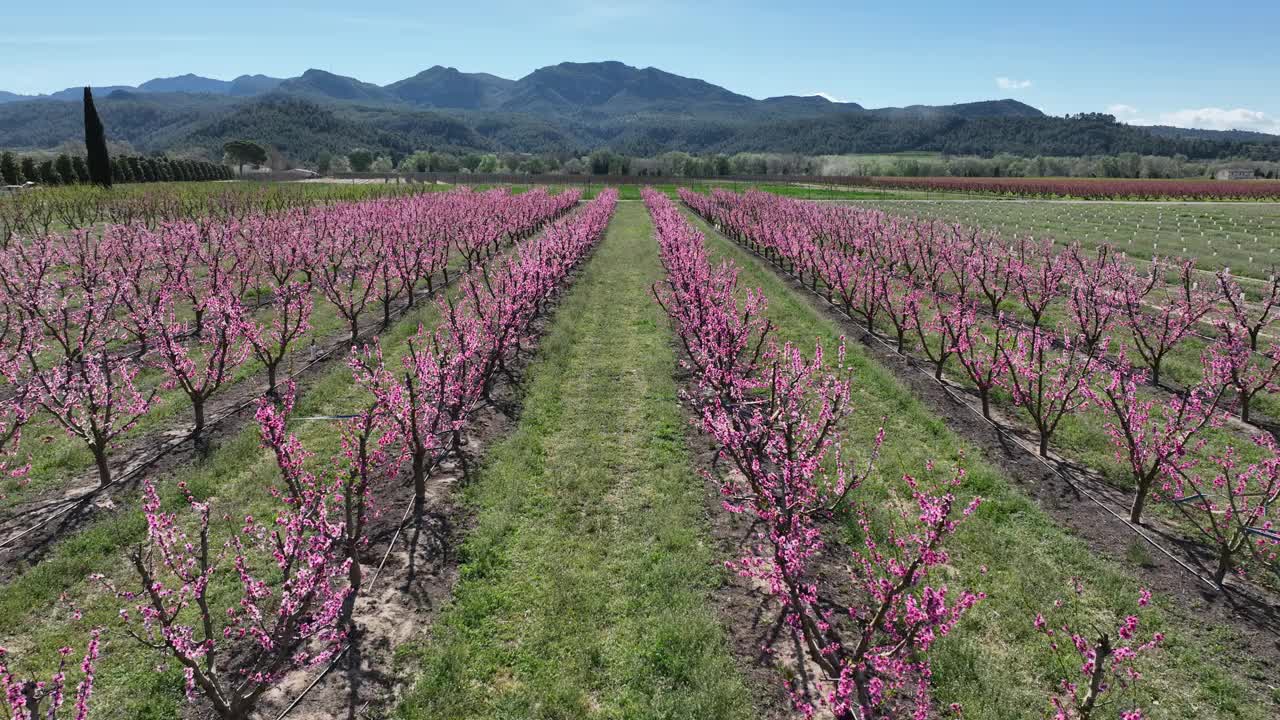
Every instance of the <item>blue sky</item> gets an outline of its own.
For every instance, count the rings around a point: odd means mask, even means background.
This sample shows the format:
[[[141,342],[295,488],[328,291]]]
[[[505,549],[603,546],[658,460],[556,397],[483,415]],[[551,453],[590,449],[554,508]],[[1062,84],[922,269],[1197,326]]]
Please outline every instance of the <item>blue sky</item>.
[[[26,94],[85,84],[135,84],[154,77],[190,72],[227,79],[246,72],[291,77],[312,66],[384,85],[437,63],[516,78],[555,62],[612,59],[701,78],[751,96],[820,93],[872,107],[917,103],[938,104],[1004,97],[1018,98],[1053,114],[1109,110],[1134,123],[1173,122],[1184,126],[1243,127],[1280,132],[1280,2],[1255,0],[1141,3],[1077,1],[1065,3],[870,2],[692,2],[599,0],[595,2],[485,0],[481,2],[250,2],[231,0],[200,8],[178,1],[132,0],[125,4],[53,0],[6,3],[0,28],[0,88]]]

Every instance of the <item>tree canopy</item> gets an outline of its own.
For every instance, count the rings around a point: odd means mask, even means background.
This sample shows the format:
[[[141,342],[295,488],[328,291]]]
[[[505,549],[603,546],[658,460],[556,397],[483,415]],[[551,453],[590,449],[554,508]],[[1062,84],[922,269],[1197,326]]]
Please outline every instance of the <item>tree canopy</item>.
[[[268,158],[268,152],[264,147],[253,141],[242,139],[226,142],[223,147],[225,155],[232,162],[238,165],[238,173],[243,175],[243,168],[245,164],[260,165],[265,163]]]

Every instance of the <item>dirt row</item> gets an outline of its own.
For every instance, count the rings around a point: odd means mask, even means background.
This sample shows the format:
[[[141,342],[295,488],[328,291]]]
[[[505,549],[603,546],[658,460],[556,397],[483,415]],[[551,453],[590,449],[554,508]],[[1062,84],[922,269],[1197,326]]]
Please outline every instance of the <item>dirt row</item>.
[[[408,472],[381,489],[375,500],[382,511],[369,530],[370,543],[361,560],[370,579],[355,606],[356,631],[348,651],[327,668],[295,670],[263,697],[257,716],[264,719],[321,720],[386,716],[412,679],[396,662],[396,649],[409,642],[422,640],[449,600],[458,576],[458,548],[473,524],[472,512],[460,501],[457,493],[471,479],[471,472],[483,462],[488,448],[504,439],[518,424],[523,400],[523,378],[536,357],[539,344],[564,297],[595,253],[594,246],[570,273],[533,323],[533,342],[507,364],[512,375],[499,375],[492,393],[492,403],[481,408],[465,430],[462,456],[446,462],[428,480],[426,510],[420,518],[412,514],[413,494]]]

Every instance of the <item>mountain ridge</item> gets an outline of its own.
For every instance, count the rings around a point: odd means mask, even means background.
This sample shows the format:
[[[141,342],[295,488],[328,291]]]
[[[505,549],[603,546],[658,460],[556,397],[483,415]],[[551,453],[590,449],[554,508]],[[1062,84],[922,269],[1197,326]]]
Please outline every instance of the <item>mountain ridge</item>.
[[[681,76],[654,67],[638,68],[616,61],[566,62],[537,68],[516,81],[484,72],[463,72],[452,66],[434,65],[413,75],[382,86],[314,67],[293,78],[278,78],[260,74],[245,74],[227,81],[191,73],[153,78],[137,85],[107,85],[93,88],[100,97],[119,91],[153,94],[180,93],[249,98],[280,91],[314,100],[348,102],[437,110],[518,112],[547,117],[580,117],[588,119],[639,113],[733,117],[745,110],[762,121],[798,117],[818,117],[847,112],[867,112],[885,115],[911,116],[944,113],[970,118],[995,117],[1046,117],[1042,111],[1012,98],[939,105],[916,104],[904,107],[868,108],[855,102],[837,102],[820,95],[785,95],[754,99],[700,79]],[[1161,126],[1135,126],[1160,137],[1267,143],[1280,136],[1243,129],[1215,130]],[[33,100],[80,101],[83,88],[71,87],[46,94],[26,95],[0,89],[0,105]]]
[[[138,86],[95,87],[95,96],[111,139],[128,142],[142,152],[188,152],[215,159],[226,140],[248,138],[274,147],[294,162],[313,162],[322,153],[343,153],[360,146],[396,157],[419,150],[581,155],[601,147],[645,158],[673,150],[692,153],[778,152],[804,154],[884,153],[914,151],[984,155],[1112,155],[1124,152],[1209,159],[1233,157],[1280,160],[1280,137],[1243,132],[1149,130],[1117,123],[1112,116],[1094,113],[1055,118],[1015,99],[868,109],[853,102],[834,102],[822,96],[783,96],[755,99],[696,78],[610,61],[551,65],[514,80],[437,65],[383,86],[315,67],[292,79],[247,74],[228,81],[187,74],[150,80]],[[81,88],[35,97],[0,93],[0,148],[51,149],[82,139]]]
[[[94,87],[95,93],[105,95],[118,90],[143,93],[184,93],[251,97],[277,91],[321,99],[441,109],[474,110],[496,110],[542,114],[589,111],[608,115],[647,111],[676,112],[687,110],[690,102],[714,107],[721,112],[745,108],[764,112],[821,113],[867,110],[857,103],[834,102],[818,95],[804,96],[788,95],[757,99],[742,95],[701,79],[682,76],[653,67],[637,68],[615,60],[583,63],[566,62],[538,68],[516,81],[486,73],[470,73],[439,65],[382,86],[314,67],[293,78],[276,78],[263,75],[243,75],[228,81],[189,73],[151,79],[137,85],[111,85]],[[79,101],[83,89],[76,87],[38,95],[25,95],[0,90],[0,104],[38,100]],[[1040,111],[1013,99],[981,101],[987,103],[1018,103],[1018,116],[1041,115]],[[919,105],[912,108],[947,107]]]

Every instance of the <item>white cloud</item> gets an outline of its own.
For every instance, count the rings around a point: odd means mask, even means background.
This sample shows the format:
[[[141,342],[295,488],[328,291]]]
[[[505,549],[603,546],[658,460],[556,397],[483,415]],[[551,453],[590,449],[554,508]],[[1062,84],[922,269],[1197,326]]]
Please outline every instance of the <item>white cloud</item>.
[[[1276,134],[1280,134],[1280,118],[1269,115],[1264,112],[1241,108],[1231,109],[1212,108],[1186,109],[1160,113],[1156,117],[1151,118],[1134,106],[1121,103],[1108,106],[1106,112],[1116,117],[1118,121],[1132,125],[1162,125],[1187,128],[1218,130],[1249,130]]]
[[[1276,134],[1280,134],[1280,117],[1273,117],[1264,112],[1241,108],[1229,109],[1208,107],[1204,108],[1179,110],[1160,114],[1158,124],[1180,127],[1219,130],[1251,130]]]
[[[1005,90],[1018,90],[1030,88],[1033,82],[1029,80],[1020,80],[1007,77],[998,77],[994,79],[998,88]]]
[[[833,103],[844,103],[849,101],[837,97],[831,94],[824,92],[814,92],[809,95],[814,96],[821,97]]]

